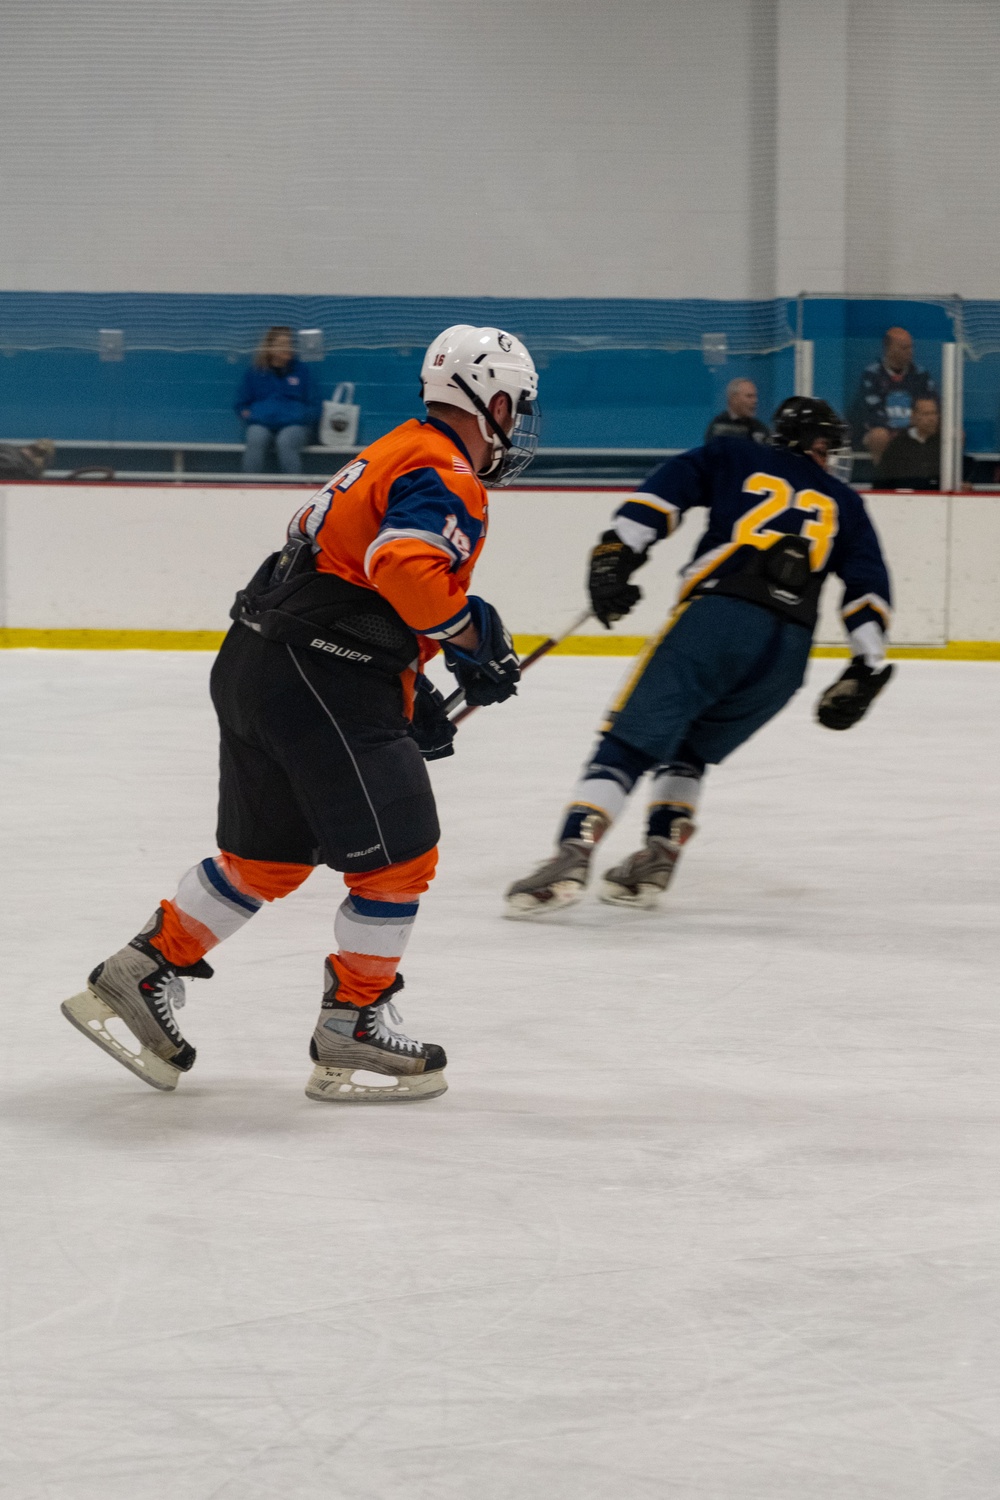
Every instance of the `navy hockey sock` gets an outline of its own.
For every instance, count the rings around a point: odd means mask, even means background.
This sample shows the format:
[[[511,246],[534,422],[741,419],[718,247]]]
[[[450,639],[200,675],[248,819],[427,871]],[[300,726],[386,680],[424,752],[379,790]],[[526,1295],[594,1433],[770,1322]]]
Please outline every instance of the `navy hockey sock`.
[[[693,819],[700,799],[701,783],[706,764],[698,758],[692,756],[690,761],[674,761],[658,767],[653,780],[648,808],[647,836],[671,839],[674,821],[679,818]]]
[[[587,824],[596,812],[605,821],[605,828],[611,825],[623,809],[629,795],[642,775],[656,763],[655,758],[617,739],[612,734],[604,734],[600,740],[575,789],[557,841],[576,840],[593,841],[592,825]]]

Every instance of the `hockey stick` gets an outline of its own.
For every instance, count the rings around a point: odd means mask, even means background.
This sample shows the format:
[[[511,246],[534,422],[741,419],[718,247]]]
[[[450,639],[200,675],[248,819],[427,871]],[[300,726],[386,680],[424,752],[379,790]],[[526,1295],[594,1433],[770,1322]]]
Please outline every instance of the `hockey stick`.
[[[574,633],[591,617],[592,611],[588,606],[559,636],[547,638],[519,662],[522,673]],[[479,705],[466,705],[464,690],[458,689],[445,700],[444,709],[453,723],[458,724],[475,711]],[[450,711],[457,708],[455,714]]]

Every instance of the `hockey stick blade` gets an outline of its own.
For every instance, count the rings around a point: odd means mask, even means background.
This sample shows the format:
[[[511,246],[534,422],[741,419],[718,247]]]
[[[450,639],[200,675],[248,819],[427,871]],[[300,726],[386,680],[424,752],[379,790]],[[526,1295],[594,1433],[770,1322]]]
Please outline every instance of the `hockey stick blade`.
[[[592,611],[588,606],[558,637],[548,637],[519,662],[522,675],[530,667],[574,633],[591,618]],[[444,707],[452,723],[457,725],[474,712],[479,705],[466,705],[464,690],[458,689],[446,699]]]

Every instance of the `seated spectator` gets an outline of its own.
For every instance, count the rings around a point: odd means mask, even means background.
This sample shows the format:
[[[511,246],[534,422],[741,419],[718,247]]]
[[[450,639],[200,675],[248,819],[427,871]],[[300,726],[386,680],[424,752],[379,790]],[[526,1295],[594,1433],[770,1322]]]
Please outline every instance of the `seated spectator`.
[[[865,368],[854,407],[855,438],[878,463],[895,433],[905,433],[911,424],[914,400],[924,396],[936,396],[936,387],[928,372],[913,363],[913,339],[903,327],[891,327],[884,334],[882,359]]]
[[[877,485],[915,489],[935,489],[939,487],[941,458],[940,415],[936,395],[916,397],[913,403],[912,424],[906,431],[897,433],[888,443],[874,469],[873,482]]]
[[[273,326],[265,333],[255,354],[253,364],[242,379],[235,404],[236,413],[247,423],[242,468],[245,473],[263,473],[268,453],[273,443],[281,473],[302,473],[302,451],[319,417],[320,405],[309,368],[296,357],[292,330],[284,326]]]
[[[34,479],[41,478],[46,468],[51,464],[55,451],[55,444],[50,439],[41,439],[29,444],[20,446],[0,442],[0,479]]]
[[[757,389],[753,381],[745,378],[738,378],[729,382],[726,393],[727,399],[727,409],[715,417],[706,430],[704,441],[708,443],[712,438],[723,436],[749,438],[762,443],[769,437],[769,428],[756,418],[758,399]]]

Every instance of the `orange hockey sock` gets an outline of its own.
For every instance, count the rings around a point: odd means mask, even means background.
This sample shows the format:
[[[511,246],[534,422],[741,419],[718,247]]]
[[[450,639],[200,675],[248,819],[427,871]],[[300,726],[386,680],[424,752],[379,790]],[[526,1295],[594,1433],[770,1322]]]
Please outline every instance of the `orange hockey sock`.
[[[206,859],[185,874],[173,899],[160,902],[163,914],[160,929],[149,941],[175,966],[186,967],[196,962],[221,941],[235,933],[267,902],[283,897],[298,887],[312,871],[313,866],[249,860],[223,852],[213,859]]]
[[[426,891],[437,867],[437,848],[414,859],[369,872],[344,874],[350,892],[338,911],[335,924],[338,952],[329,958],[338,980],[337,999],[360,1007],[374,1003],[396,977],[396,972],[417,915],[420,895]]]

